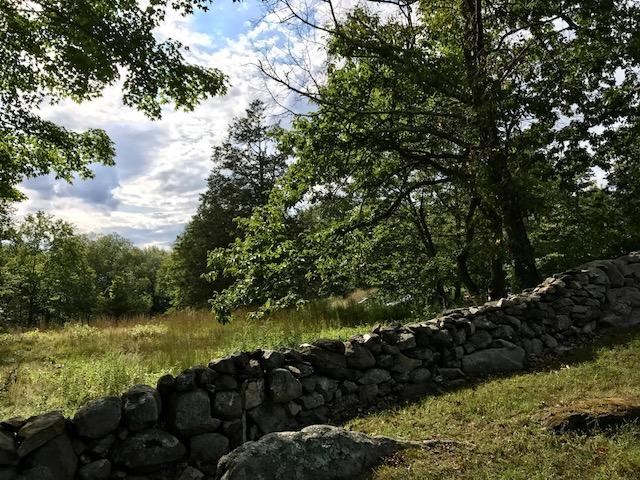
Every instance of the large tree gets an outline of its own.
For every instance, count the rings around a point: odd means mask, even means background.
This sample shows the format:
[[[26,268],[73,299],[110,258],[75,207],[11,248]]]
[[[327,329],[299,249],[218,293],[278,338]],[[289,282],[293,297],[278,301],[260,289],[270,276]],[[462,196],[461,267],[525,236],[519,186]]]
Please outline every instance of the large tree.
[[[484,269],[490,273],[489,294],[493,297],[504,295],[510,278],[515,287],[530,287],[540,279],[530,233],[534,220],[555,207],[549,198],[566,201],[583,192],[597,166],[606,171],[637,163],[637,148],[631,132],[637,131],[640,100],[640,4],[633,1],[566,1],[404,0],[363,2],[343,16],[330,0],[325,3],[328,22],[318,22],[319,15],[300,12],[292,2],[280,1],[295,23],[320,31],[328,41],[328,58],[324,77],[306,86],[299,83],[299,76],[265,64],[262,69],[275,80],[312,101],[317,109],[297,120],[285,143],[297,160],[267,206],[254,215],[243,244],[228,254],[227,269],[244,261],[252,272],[214,301],[223,312],[258,293],[261,300],[287,299],[283,292],[263,281],[265,271],[272,272],[275,287],[288,283],[302,269],[319,273],[332,257],[324,243],[366,232],[377,226],[391,225],[401,216],[415,219],[414,241],[425,245],[428,258],[439,257],[438,235],[454,224],[455,245],[444,250],[457,262],[456,274],[471,292],[477,283],[468,266],[490,258]],[[336,192],[350,203],[339,221],[309,229],[303,236],[285,243],[283,228],[294,207]],[[484,244],[478,249],[477,235],[482,232]],[[301,62],[291,62],[296,69],[307,70]],[[419,199],[427,199],[421,213]],[[450,199],[439,206],[438,198]],[[296,292],[305,291],[299,283]]]
[[[159,41],[153,33],[172,9],[189,15],[197,9],[206,10],[210,0],[153,0],[145,4],[130,0],[0,0],[0,164],[0,200],[22,198],[16,186],[25,178],[51,173],[70,181],[76,175],[87,177],[92,175],[89,164],[97,162],[109,165],[113,163],[114,147],[103,130],[72,131],[43,118],[36,111],[43,102],[55,102],[68,98],[79,102],[99,96],[106,86],[122,82],[124,103],[141,111],[152,118],[160,118],[163,104],[171,103],[177,108],[191,110],[206,97],[225,93],[225,77],[218,69],[191,64],[184,58],[182,45],[173,39]]]
[[[178,307],[206,307],[212,291],[218,291],[229,285],[229,278],[220,277],[212,283],[203,276],[208,272],[207,263],[208,252],[229,245],[240,233],[235,219],[248,217],[254,208],[267,202],[269,193],[276,181],[283,173],[286,167],[286,156],[276,148],[273,137],[280,127],[268,123],[265,112],[265,104],[259,100],[253,100],[243,116],[235,118],[229,126],[227,137],[220,145],[214,147],[212,155],[213,168],[207,180],[207,189],[201,196],[197,211],[175,243],[169,275],[174,305]]]

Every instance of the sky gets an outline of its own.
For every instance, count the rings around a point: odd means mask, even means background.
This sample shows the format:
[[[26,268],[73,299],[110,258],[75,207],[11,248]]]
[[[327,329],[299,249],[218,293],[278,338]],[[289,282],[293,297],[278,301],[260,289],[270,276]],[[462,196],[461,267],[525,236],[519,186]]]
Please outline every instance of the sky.
[[[194,63],[217,67],[228,76],[230,86],[227,95],[207,100],[192,112],[181,112],[166,108],[160,121],[151,121],[142,114],[122,104],[120,87],[115,85],[108,87],[101,98],[80,104],[69,101],[54,105],[43,105],[40,112],[42,116],[75,130],[81,131],[90,128],[103,128],[116,145],[116,167],[95,166],[95,179],[77,180],[71,185],[47,176],[24,181],[20,188],[29,198],[17,206],[18,217],[41,210],[70,222],[82,233],[117,233],[133,241],[136,245],[169,248],[197,208],[199,194],[204,191],[207,176],[212,166],[210,155],[212,147],[224,139],[228,125],[234,116],[241,116],[252,99],[261,98],[273,106],[273,112],[283,112],[271,96],[278,91],[269,86],[256,65],[264,55],[275,62],[285,62],[286,51],[293,45],[284,26],[266,14],[264,3],[254,0],[235,3],[230,0],[219,0],[211,5],[211,11],[188,17],[169,15],[165,24],[155,33],[159,39],[172,38],[189,46],[188,59]]]

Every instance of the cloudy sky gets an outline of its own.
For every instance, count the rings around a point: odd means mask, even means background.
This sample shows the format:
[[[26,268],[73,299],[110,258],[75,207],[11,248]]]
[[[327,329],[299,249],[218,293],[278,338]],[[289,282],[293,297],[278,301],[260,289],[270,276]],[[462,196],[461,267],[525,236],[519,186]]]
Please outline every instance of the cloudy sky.
[[[286,29],[271,16],[265,18],[266,12],[262,2],[255,0],[234,3],[230,0],[220,0],[213,3],[209,12],[189,17],[171,16],[157,34],[160,39],[170,37],[190,46],[189,59],[200,64],[218,67],[229,76],[230,89],[226,96],[209,100],[192,112],[177,112],[167,108],[161,121],[151,121],[138,112],[122,105],[120,87],[109,87],[102,98],[77,105],[71,102],[43,107],[42,115],[73,129],[104,128],[114,142],[117,150],[116,167],[95,167],[95,179],[75,182],[71,185],[46,177],[25,181],[21,187],[30,199],[19,205],[17,215],[42,210],[71,222],[82,232],[110,233],[117,232],[141,246],[152,245],[169,247],[194,212],[211,166],[209,158],[212,146],[221,141],[232,118],[242,114],[253,98],[271,99],[271,95],[256,63],[265,54],[273,61],[283,61],[292,43]]]

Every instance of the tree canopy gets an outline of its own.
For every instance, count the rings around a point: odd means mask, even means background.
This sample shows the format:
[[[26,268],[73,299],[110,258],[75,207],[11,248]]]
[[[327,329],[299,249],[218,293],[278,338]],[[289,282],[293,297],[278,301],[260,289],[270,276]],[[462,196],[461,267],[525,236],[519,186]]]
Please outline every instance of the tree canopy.
[[[637,143],[629,132],[638,130],[640,5],[627,1],[585,2],[487,2],[482,0],[373,2],[369,5],[385,4],[385,13],[359,5],[342,19],[334,14],[328,24],[313,24],[314,17],[297,12],[291,3],[283,2],[293,21],[321,31],[329,38],[326,80],[313,82],[313,89],[302,89],[279,71],[263,68],[274,79],[311,100],[317,108],[295,122],[292,130],[283,136],[283,146],[297,159],[264,208],[255,212],[242,241],[228,255],[227,265],[242,263],[245,275],[224,294],[213,297],[221,312],[229,312],[231,304],[282,300],[284,304],[301,297],[311,277],[324,276],[323,284],[330,286],[346,267],[335,263],[350,238],[355,242],[388,236],[399,220],[414,225],[409,241],[426,255],[415,272],[431,270],[436,297],[448,294],[437,283],[451,274],[472,293],[485,278],[489,297],[500,297],[507,289],[533,286],[540,278],[541,258],[536,255],[531,233],[581,197],[589,196],[595,167],[611,175],[610,194],[621,180],[618,172],[637,164]],[[342,212],[329,221],[316,223],[295,239],[286,239],[286,221],[296,215],[295,207],[331,201]]]
[[[121,82],[124,104],[136,108],[152,118],[160,118],[163,104],[173,104],[176,108],[190,110],[207,97],[226,93],[225,76],[217,69],[193,64],[185,59],[183,45],[172,39],[158,41],[153,30],[162,23],[169,11],[175,10],[185,15],[208,8],[209,0],[151,1],[144,4],[129,0],[55,0],[40,1],[0,0],[0,62],[3,67],[0,75],[0,200],[14,200],[22,197],[16,186],[25,178],[52,173],[57,177],[70,181],[76,176],[91,177],[90,163],[113,164],[114,146],[103,130],[93,129],[82,132],[73,131],[43,118],[36,111],[43,102],[57,102],[66,98],[79,102],[99,96],[106,86]]]

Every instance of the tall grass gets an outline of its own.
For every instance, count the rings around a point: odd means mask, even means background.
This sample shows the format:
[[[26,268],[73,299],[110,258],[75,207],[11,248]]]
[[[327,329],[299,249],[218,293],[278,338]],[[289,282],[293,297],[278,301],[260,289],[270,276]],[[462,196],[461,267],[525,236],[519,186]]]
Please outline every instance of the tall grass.
[[[209,360],[232,352],[268,348],[292,347],[320,338],[345,339],[352,335],[365,332],[374,324],[402,320],[408,312],[400,307],[391,308],[377,303],[358,304],[352,301],[333,300],[313,303],[301,309],[278,312],[266,320],[252,321],[241,315],[229,325],[220,325],[207,311],[185,311],[154,318],[140,317],[126,319],[115,324],[112,319],[98,319],[89,325],[71,324],[55,329],[0,334],[0,418],[15,415],[28,415],[58,408],[70,414],[87,400],[96,396],[120,393],[135,383],[155,384],[158,377],[166,373],[176,373],[193,365],[206,364]]]

